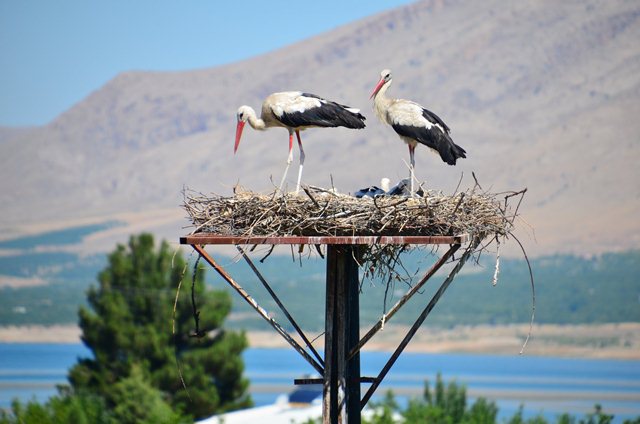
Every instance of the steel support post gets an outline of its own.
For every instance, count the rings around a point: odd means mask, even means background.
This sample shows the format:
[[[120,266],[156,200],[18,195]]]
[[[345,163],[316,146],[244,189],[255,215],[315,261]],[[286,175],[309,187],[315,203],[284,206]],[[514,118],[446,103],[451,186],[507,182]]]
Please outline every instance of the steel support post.
[[[326,300],[325,355],[325,366],[323,394],[323,424],[357,424],[361,423],[360,390],[360,352],[347,359],[348,352],[359,343],[359,285],[357,257],[357,245],[327,245]]]

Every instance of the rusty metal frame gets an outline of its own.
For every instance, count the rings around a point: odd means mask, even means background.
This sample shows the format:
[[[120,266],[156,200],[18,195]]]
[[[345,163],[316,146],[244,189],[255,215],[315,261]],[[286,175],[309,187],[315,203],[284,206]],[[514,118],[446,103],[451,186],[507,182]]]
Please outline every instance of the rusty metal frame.
[[[467,234],[452,236],[280,236],[227,236],[205,233],[199,233],[180,237],[180,243],[191,246],[213,269],[314,368],[324,378],[318,379],[295,379],[294,384],[324,384],[323,399],[323,422],[360,423],[360,413],[405,348],[477,246],[478,240],[468,247],[386,363],[377,377],[360,377],[359,353],[364,346],[404,304],[422,288],[426,283],[470,238]],[[324,361],[241,246],[258,244],[273,245],[327,245],[331,259],[327,258],[327,292],[325,348]],[[357,300],[358,292],[353,290],[352,279],[358,280],[357,270],[353,271],[355,260],[352,256],[339,252],[355,252],[356,245],[371,245],[376,244],[434,244],[449,245],[449,249],[426,272],[419,282],[410,288],[387,313],[383,315],[363,337],[359,338],[359,308]],[[313,356],[302,346],[239,285],[203,248],[207,245],[235,245],[252,270],[300,336]],[[364,396],[360,398],[360,383],[372,383]],[[331,314],[339,314],[342,318],[334,319],[329,312],[331,308]],[[335,300],[345,296],[344,302]],[[329,341],[335,337],[339,341]],[[334,293],[329,293],[330,286]]]
[[[186,236],[180,238],[180,244],[199,245],[252,245],[256,244],[279,245],[283,244],[288,245],[295,245],[299,244],[312,245],[362,245],[385,244],[443,244],[448,245],[463,244],[469,241],[469,236],[466,234],[451,236],[231,236],[206,233],[197,233]]]
[[[460,244],[453,244],[449,249],[425,274],[420,281],[409,289],[402,298],[400,298],[396,304],[378,320],[378,322],[361,338],[359,342],[348,354],[347,360],[352,358],[375,334],[383,328],[384,324],[390,320],[395,314],[415,293],[419,291],[430,278],[451,258],[460,247]]]
[[[322,375],[324,374],[324,367],[317,362],[314,358],[310,356],[302,346],[273,318],[258,304],[256,300],[252,297],[207,253],[201,245],[191,245],[214,269],[226,282],[234,288],[246,302],[281,335],[314,369]]]
[[[416,333],[418,329],[435,306],[460,270],[474,251],[477,246],[476,242],[472,247],[467,248],[454,267],[450,272],[430,301],[418,317],[408,332],[405,336],[373,382],[369,389],[362,398],[360,407],[363,409],[373,394],[404,349],[408,344]],[[421,283],[424,284],[429,277],[429,274],[433,275],[430,269]],[[452,255],[459,246],[452,252],[453,246],[448,252]],[[442,262],[442,258],[438,263]]]
[[[298,334],[303,340],[308,348],[314,355],[321,366],[324,367],[324,361],[308,339],[293,317],[290,314],[266,280],[240,245],[236,245],[237,248],[254,273],[258,278],[284,314],[287,318]]]

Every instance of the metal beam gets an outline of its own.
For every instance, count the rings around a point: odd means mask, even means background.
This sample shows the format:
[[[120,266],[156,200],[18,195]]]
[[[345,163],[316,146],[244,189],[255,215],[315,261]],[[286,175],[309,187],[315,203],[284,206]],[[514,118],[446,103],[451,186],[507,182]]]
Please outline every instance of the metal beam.
[[[206,245],[210,244],[223,245],[243,245],[264,244],[277,245],[281,244],[336,245],[362,245],[385,244],[461,244],[465,243],[469,240],[469,236],[465,234],[453,236],[234,236],[220,235],[208,233],[197,233],[186,236],[180,238],[180,243],[187,245]]]
[[[242,247],[238,245],[237,248],[245,260],[268,292],[285,315],[291,324],[321,365],[324,366],[324,361],[313,346],[297,323],[280,300],[276,294],[251,260]]]
[[[435,306],[462,267],[474,251],[480,241],[478,239],[473,245],[468,247],[442,284],[429,303],[422,312],[407,334],[396,349],[383,368],[374,382],[365,394],[361,402],[361,409],[365,406],[388,372],[404,349],[413,337],[426,318]]]
[[[437,272],[470,237],[466,234],[455,236],[354,236],[320,237],[293,236],[261,237],[227,236],[205,233],[199,233],[180,238],[181,244],[190,244],[239,295],[262,316],[323,378],[319,379],[295,379],[294,384],[323,384],[323,423],[360,424],[361,412],[396,361],[479,243],[477,239],[468,247],[380,372],[376,378],[360,376],[360,350],[405,303]],[[314,348],[242,248],[239,244],[290,244],[327,245],[326,297],[325,314],[325,344],[324,361]],[[369,331],[363,338],[359,339],[359,285],[357,255],[360,245],[371,245],[376,244],[449,244],[449,249],[425,274],[422,279],[405,294]],[[315,356],[315,359],[256,302],[203,248],[208,244],[235,244],[254,272]],[[362,399],[360,383],[372,383]]]
[[[196,245],[191,245],[214,269],[227,283],[239,293],[241,297],[285,339],[318,373],[323,374],[325,369],[312,357],[307,353],[305,349],[282,328],[253,298],[206,252],[202,246]]]
[[[353,349],[349,352],[348,359],[352,358],[378,331],[382,329],[384,323],[389,321],[402,306],[437,272],[460,247],[459,243],[451,246],[449,250],[429,269],[418,283],[409,289],[405,295],[385,314],[377,322],[363,337]]]
[[[323,384],[324,382],[324,378],[301,378],[299,379],[294,379],[294,385],[312,385]],[[361,376],[359,380],[361,384],[362,383],[372,383],[375,381],[375,377],[367,377]]]

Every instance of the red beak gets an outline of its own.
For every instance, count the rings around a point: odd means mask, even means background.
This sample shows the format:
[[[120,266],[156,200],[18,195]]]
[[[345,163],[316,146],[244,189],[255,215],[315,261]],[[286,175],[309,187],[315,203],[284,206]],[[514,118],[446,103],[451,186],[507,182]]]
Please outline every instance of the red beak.
[[[370,97],[370,99],[374,97],[383,85],[385,82],[384,78],[381,78],[376,85]]]
[[[242,133],[245,122],[241,121],[238,121],[236,131],[236,135],[234,149],[234,154],[235,154],[239,146]]]

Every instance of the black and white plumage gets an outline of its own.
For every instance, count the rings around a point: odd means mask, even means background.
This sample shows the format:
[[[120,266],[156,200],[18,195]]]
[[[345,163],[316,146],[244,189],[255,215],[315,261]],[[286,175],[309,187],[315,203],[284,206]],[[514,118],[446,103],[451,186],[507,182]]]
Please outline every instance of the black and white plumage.
[[[381,180],[380,187],[376,186],[370,186],[359,190],[354,193],[355,198],[371,197],[373,198],[375,197],[384,196],[388,194],[390,182],[389,178],[382,178]]]
[[[415,193],[410,190],[411,185],[409,179],[403,179],[396,185],[387,191],[386,195],[393,196],[397,196],[412,197],[416,195],[419,197],[424,197],[424,192],[422,188],[418,188],[418,189]]]
[[[287,129],[289,133],[289,152],[286,168],[280,184],[281,191],[290,165],[293,157],[292,151],[293,147],[293,134],[296,133],[300,154],[300,164],[295,193],[299,192],[300,183],[305,156],[300,136],[300,131],[314,127],[324,128],[329,127],[343,127],[355,129],[365,128],[365,117],[359,113],[359,110],[322,98],[316,95],[297,91],[274,93],[268,96],[262,104],[261,117],[258,118],[254,109],[245,105],[240,107],[237,112],[237,123],[234,153],[237,151],[244,126],[248,122],[253,129],[262,130],[273,127],[282,127]]]
[[[461,147],[455,144],[450,137],[450,128],[435,114],[417,103],[408,100],[386,98],[386,92],[392,82],[391,72],[385,69],[381,73],[381,77],[374,89],[371,96],[374,100],[374,111],[381,121],[391,126],[404,142],[408,145],[410,154],[411,192],[413,194],[414,172],[415,161],[414,156],[415,147],[419,144],[423,144],[439,154],[442,160],[450,165],[455,165],[458,158],[466,158],[466,151]]]

